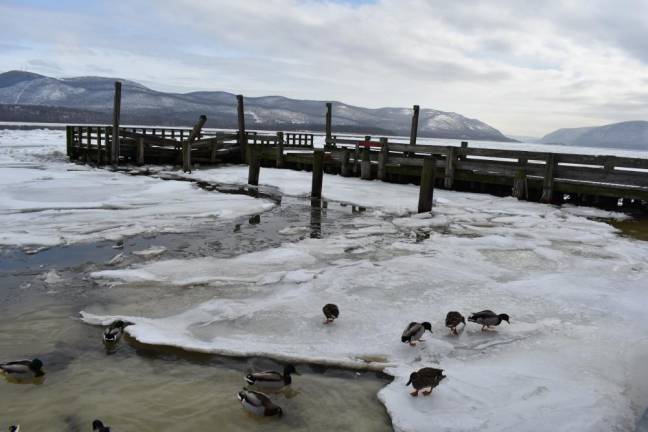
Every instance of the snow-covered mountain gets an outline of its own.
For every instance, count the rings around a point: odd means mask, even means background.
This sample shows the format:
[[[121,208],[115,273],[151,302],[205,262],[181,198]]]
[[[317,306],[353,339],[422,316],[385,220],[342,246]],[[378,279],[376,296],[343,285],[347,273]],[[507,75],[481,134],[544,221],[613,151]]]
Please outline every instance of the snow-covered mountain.
[[[541,140],[542,143],[551,144],[561,144],[577,146],[621,148],[632,150],[648,150],[648,121],[628,121],[596,127],[569,128],[557,130],[544,136]]]
[[[113,104],[114,78],[96,77],[82,77],[58,79],[28,72],[10,71],[0,75],[0,104],[5,105],[3,112],[24,113],[23,121],[38,121],[37,116],[47,110],[49,120],[56,117],[57,107],[68,108],[66,121],[70,121],[70,109],[88,111],[88,118],[105,117],[107,122]],[[206,114],[210,127],[236,127],[236,96],[230,93],[201,91],[182,94],[159,92],[132,81],[122,80],[122,122],[186,125],[192,124],[200,114]],[[246,97],[245,113],[249,129],[323,129],[325,106],[324,101],[290,99],[281,96]],[[333,124],[336,131],[350,131],[363,133],[409,135],[412,111],[408,108],[384,108],[372,109],[354,106],[339,102],[333,102]],[[476,119],[470,119],[458,114],[431,109],[421,109],[419,120],[419,136],[426,137],[512,141],[496,129]],[[12,110],[7,109],[7,105],[14,106]],[[23,106],[18,111],[15,106]]]

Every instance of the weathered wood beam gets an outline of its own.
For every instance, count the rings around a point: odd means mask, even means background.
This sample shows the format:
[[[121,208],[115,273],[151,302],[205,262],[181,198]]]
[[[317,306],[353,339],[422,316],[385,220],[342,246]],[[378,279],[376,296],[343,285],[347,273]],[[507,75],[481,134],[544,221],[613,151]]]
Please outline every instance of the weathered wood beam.
[[[364,147],[361,152],[360,175],[361,179],[371,180],[371,168],[370,149]]]
[[[319,149],[318,149],[313,152],[312,182],[311,193],[311,198],[321,198],[322,194],[323,173],[324,161],[324,151]]]
[[[249,185],[258,186],[261,163],[261,158],[259,152],[260,150],[257,145],[252,145],[252,144],[248,146],[249,162],[248,183]]]
[[[240,149],[241,161],[247,161],[247,137],[245,125],[244,99],[243,95],[237,95],[237,107],[238,129],[238,137]]]
[[[193,141],[200,137],[200,134],[203,127],[207,120],[207,118],[205,115],[201,115],[196,123],[193,128],[187,140],[182,143],[183,167],[183,172],[191,172],[191,149]]]
[[[112,137],[111,144],[111,162],[113,165],[117,165],[119,161],[120,151],[120,139],[119,130],[121,106],[121,89],[122,85],[120,81],[116,81],[115,86],[113,110]]]
[[[410,140],[410,145],[416,145],[419,117],[419,112],[420,108],[419,105],[414,105],[413,108],[413,113],[411,125]]]
[[[283,132],[277,132],[277,138],[276,136],[277,141],[276,156],[276,165],[275,163],[276,168],[283,168],[284,164],[284,136]]]
[[[444,186],[447,189],[452,189],[454,182],[455,169],[456,157],[456,147],[449,146],[447,147],[446,160]]]
[[[377,176],[379,180],[386,181],[386,171],[385,167],[389,156],[389,143],[387,138],[380,138],[381,148],[378,161],[378,171]]]
[[[328,148],[334,146],[332,139],[332,103],[326,103],[326,122],[325,131],[326,135],[325,142],[325,147]]]
[[[418,207],[418,213],[430,212],[432,208],[435,176],[435,164],[436,166],[434,155],[424,157],[423,165],[420,177],[420,185]]]
[[[543,184],[542,193],[540,201],[544,203],[550,203],[553,198],[553,191],[554,178],[555,158],[554,154],[548,154],[546,161]]]

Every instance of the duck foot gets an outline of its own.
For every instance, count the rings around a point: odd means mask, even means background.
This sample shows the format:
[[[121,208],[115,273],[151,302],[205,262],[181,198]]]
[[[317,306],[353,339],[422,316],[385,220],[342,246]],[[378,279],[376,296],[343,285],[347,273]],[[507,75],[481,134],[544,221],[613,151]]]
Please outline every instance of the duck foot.
[[[419,392],[420,391],[416,390],[412,392],[409,394],[413,397],[417,397]]]
[[[430,388],[431,389],[422,391],[422,393],[424,396],[428,396],[432,393],[432,389]]]
[[[408,344],[412,347],[415,347],[416,345],[416,343],[415,342],[411,342]]]

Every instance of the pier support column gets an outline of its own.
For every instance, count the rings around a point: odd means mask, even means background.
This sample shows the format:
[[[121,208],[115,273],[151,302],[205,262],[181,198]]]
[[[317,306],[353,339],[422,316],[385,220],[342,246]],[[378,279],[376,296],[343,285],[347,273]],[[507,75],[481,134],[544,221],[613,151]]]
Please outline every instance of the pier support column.
[[[324,151],[318,149],[313,152],[312,184],[311,191],[311,198],[321,198],[322,194],[323,173],[324,161]]]
[[[421,175],[418,208],[418,213],[430,212],[432,210],[435,174],[436,163],[435,160],[434,155],[424,157]]]
[[[119,128],[120,120],[121,98],[121,82],[117,81],[115,83],[113,114],[112,134],[111,145],[111,161],[112,165],[116,166],[119,162],[120,150],[120,143]]]
[[[332,103],[326,103],[326,127],[325,131],[326,135],[325,142],[325,148],[327,149],[335,147],[332,141]]]
[[[240,152],[241,162],[247,162],[247,138],[245,126],[244,105],[244,100],[243,95],[237,95],[237,108],[239,144],[240,148]]]
[[[249,145],[248,148],[249,162],[248,185],[258,186],[261,162],[258,152],[259,150],[257,145]]]
[[[387,138],[380,138],[381,148],[379,156],[377,177],[382,181],[386,181],[386,166],[388,158],[389,150],[389,144]]]
[[[366,147],[361,150],[361,166],[360,164],[361,172],[361,179],[371,180],[371,169],[370,152],[369,148]]]

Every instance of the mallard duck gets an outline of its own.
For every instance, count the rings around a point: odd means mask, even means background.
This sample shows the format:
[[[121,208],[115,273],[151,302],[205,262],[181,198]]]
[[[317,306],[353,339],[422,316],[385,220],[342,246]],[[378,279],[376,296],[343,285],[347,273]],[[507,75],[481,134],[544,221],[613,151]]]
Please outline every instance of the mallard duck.
[[[405,386],[413,385],[414,391],[409,394],[414,397],[418,396],[418,392],[422,390],[424,395],[427,396],[431,393],[433,388],[437,386],[446,376],[443,374],[443,369],[431,368],[423,368],[415,372],[411,373],[409,380]]]
[[[275,416],[282,417],[283,413],[282,409],[271,401],[271,399],[265,394],[260,392],[249,390],[243,390],[238,393],[238,398],[244,408],[248,411],[259,416]]]
[[[485,310],[472,314],[468,319],[468,321],[480,324],[482,325],[482,331],[493,326],[498,326],[502,321],[506,321],[510,325],[509,316],[506,314],[496,314],[490,310]]]
[[[37,359],[30,360],[32,361],[27,360],[17,361],[0,364],[0,371],[8,378],[19,381],[32,380],[44,376],[45,372],[42,370],[43,364],[41,360]]]
[[[13,425],[9,427],[9,432],[20,432],[20,425]]]
[[[324,314],[326,318],[326,320],[323,324],[328,324],[332,322],[339,317],[339,309],[337,305],[333,304],[326,304],[322,309]]]
[[[455,311],[451,311],[447,313],[445,321],[445,326],[449,328],[454,335],[458,335],[456,327],[463,322],[464,327],[466,324],[465,318],[459,312]]]
[[[248,374],[245,379],[248,384],[257,388],[272,389],[277,390],[282,388],[291,384],[292,381],[291,374],[299,374],[293,365],[286,365],[282,373],[275,371],[265,371]]]
[[[400,340],[404,343],[408,343],[412,346],[416,346],[416,341],[423,340],[421,339],[426,329],[432,333],[431,323],[427,322],[419,323],[415,322],[411,322],[404,331]]]
[[[125,327],[132,323],[127,323],[121,320],[117,320],[104,330],[103,336],[103,340],[105,344],[111,345],[112,344],[116,344],[121,338],[123,334]]]
[[[104,425],[103,422],[97,419],[98,420],[94,420],[92,424],[93,430],[93,431],[104,432],[110,432],[110,427]]]

